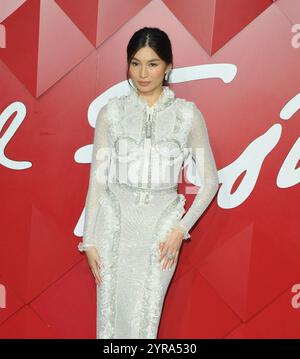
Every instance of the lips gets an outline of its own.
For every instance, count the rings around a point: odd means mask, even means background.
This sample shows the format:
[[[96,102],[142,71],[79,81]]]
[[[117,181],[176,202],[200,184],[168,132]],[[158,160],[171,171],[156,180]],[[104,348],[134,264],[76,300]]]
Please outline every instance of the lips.
[[[150,83],[151,82],[147,82],[139,81],[139,84],[143,86],[149,85]]]

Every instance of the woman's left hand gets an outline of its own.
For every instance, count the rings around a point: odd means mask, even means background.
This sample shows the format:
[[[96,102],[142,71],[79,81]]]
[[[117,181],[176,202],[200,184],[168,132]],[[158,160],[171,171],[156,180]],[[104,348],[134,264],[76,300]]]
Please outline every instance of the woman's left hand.
[[[166,240],[166,241],[160,243],[159,247],[160,249],[160,254],[159,261],[163,261],[162,270],[166,269],[164,268],[171,269],[172,265],[176,262],[179,254],[180,248],[182,244],[183,238],[183,232],[179,229],[175,228],[170,232]],[[167,258],[167,254],[173,254],[174,256],[171,260]]]

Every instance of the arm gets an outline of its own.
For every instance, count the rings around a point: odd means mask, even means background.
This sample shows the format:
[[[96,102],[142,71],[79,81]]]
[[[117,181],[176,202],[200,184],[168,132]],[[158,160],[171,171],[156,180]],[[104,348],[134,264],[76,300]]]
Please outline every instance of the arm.
[[[191,153],[196,165],[197,172],[201,179],[201,186],[195,197],[193,202],[183,217],[177,222],[176,227],[177,228],[181,229],[184,234],[183,240],[191,237],[189,231],[211,202],[218,190],[219,182],[216,165],[210,145],[208,133],[203,115],[193,102],[194,112],[192,123],[192,127],[188,137],[187,146],[191,151]]]
[[[83,241],[79,243],[78,248],[81,252],[92,246],[96,247],[93,233],[95,224],[98,207],[98,203],[102,192],[104,192],[107,186],[107,178],[111,152],[109,147],[108,132],[107,105],[104,105],[98,114],[95,126],[93,145],[92,160],[90,170],[90,175],[88,191],[85,204],[85,211],[83,235]]]

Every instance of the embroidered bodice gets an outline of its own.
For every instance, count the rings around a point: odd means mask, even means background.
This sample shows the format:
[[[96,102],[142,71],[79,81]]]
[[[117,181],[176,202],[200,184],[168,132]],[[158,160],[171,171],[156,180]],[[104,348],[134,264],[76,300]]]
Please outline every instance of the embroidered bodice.
[[[101,192],[106,190],[109,182],[123,183],[134,191],[134,188],[139,187],[152,190],[173,188],[178,185],[180,171],[184,162],[190,154],[195,162],[195,166],[201,179],[201,186],[198,191],[191,206],[182,218],[178,221],[177,226],[184,232],[184,239],[190,238],[189,231],[205,210],[217,192],[219,183],[216,165],[210,145],[206,125],[202,114],[194,102],[175,97],[175,93],[165,85],[160,96],[154,105],[150,107],[145,99],[138,94],[135,89],[131,89],[129,94],[112,98],[103,106],[98,115],[94,135],[94,144],[90,175],[89,188],[86,200],[83,242],[86,246],[93,244],[92,231],[96,218],[97,204],[101,196]],[[151,198],[151,191],[145,195],[138,198],[138,204],[146,205]]]

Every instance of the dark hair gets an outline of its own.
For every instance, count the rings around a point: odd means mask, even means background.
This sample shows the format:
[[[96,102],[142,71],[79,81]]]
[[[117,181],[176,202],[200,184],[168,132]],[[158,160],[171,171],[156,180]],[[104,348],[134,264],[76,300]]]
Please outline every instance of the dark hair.
[[[146,46],[151,47],[163,61],[165,61],[167,65],[172,64],[173,69],[173,59],[172,48],[170,40],[167,34],[163,31],[158,28],[154,27],[144,27],[134,33],[129,42],[127,46],[127,75],[126,73],[127,80],[130,86],[129,77],[129,68],[132,57],[133,58],[137,51]],[[169,81],[164,78],[162,86],[167,86]]]

